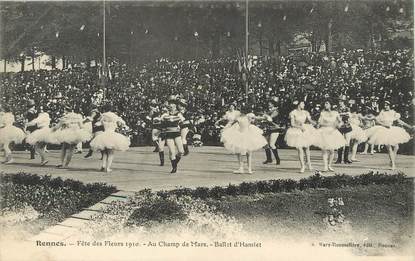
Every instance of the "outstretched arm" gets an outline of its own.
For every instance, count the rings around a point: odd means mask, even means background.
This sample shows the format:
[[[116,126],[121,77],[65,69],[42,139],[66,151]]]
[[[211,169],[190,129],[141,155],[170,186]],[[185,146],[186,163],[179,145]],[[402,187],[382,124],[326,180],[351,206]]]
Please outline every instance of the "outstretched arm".
[[[404,126],[405,127],[409,129],[415,129],[415,126],[412,126],[406,123],[400,119],[395,120],[397,121],[398,125]]]

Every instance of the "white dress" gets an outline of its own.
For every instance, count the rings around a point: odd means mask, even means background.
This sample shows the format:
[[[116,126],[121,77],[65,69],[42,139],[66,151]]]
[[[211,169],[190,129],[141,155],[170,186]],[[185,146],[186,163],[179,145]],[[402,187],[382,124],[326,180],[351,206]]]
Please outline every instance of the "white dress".
[[[395,145],[408,142],[410,140],[410,136],[402,127],[393,126],[393,124],[396,120],[400,119],[400,114],[392,110],[386,111],[382,110],[376,118],[377,122],[382,123],[383,126],[379,125],[371,128],[369,134],[369,139],[368,143],[376,145]]]
[[[230,127],[225,128],[222,133],[222,138],[225,148],[233,153],[246,154],[247,152],[251,152],[260,149],[266,145],[267,145],[267,140],[262,136],[263,132],[261,129],[250,123],[248,117],[242,116],[237,118],[235,123]]]
[[[12,124],[15,122],[15,118],[13,114],[9,112],[5,112],[7,113],[2,113],[0,116],[0,144],[8,144],[12,142],[17,143],[21,143],[25,137],[26,136],[24,132],[19,128],[16,127]]]
[[[288,146],[298,148],[304,148],[308,147],[312,145],[316,145],[317,132],[315,128],[310,124],[305,124],[306,120],[311,117],[308,111],[300,110],[293,110],[290,114],[290,118],[295,120],[296,125],[303,125],[304,130],[300,128],[296,127],[290,127],[287,131],[285,136],[285,140]]]
[[[58,143],[52,131],[49,127],[50,123],[50,118],[48,113],[44,112],[39,114],[37,118],[36,118],[30,122],[29,121],[29,125],[37,125],[38,129],[29,134],[26,139],[26,142],[31,145],[34,145],[39,142],[56,144],[57,143]]]
[[[364,130],[360,127],[361,123],[359,116],[359,114],[355,113],[351,113],[350,116],[349,121],[352,128],[352,130],[349,135],[351,139],[355,140],[359,143],[365,142],[368,139]]]
[[[130,143],[130,139],[122,134],[115,132],[118,123],[125,125],[125,122],[118,116],[112,112],[107,112],[102,114],[101,121],[104,127],[104,132],[98,135],[91,141],[90,145],[93,150],[102,150],[109,149],[114,150],[125,151],[129,149]]]
[[[315,145],[320,148],[324,150],[334,150],[344,146],[346,143],[346,141],[342,134],[337,130],[337,120],[340,114],[336,111],[322,111],[320,115],[319,121],[318,121],[321,127],[317,129],[317,141]]]
[[[90,140],[92,135],[86,129],[82,128],[83,124],[83,120],[82,115],[75,113],[71,112],[63,116],[60,120],[59,125],[59,129],[54,132],[54,138],[56,143],[61,143],[76,144]]]
[[[235,110],[233,111],[227,111],[223,117],[223,119],[227,121],[226,125],[224,127],[221,131],[221,136],[220,140],[222,143],[224,142],[223,137],[223,133],[225,129],[230,128],[233,124],[240,116],[241,115],[240,111]]]

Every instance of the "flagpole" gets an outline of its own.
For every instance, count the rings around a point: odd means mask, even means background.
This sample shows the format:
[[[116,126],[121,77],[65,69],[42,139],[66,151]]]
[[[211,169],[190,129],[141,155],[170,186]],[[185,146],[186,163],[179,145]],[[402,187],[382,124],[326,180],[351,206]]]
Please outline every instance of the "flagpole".
[[[245,24],[245,60],[246,78],[245,87],[246,103],[248,103],[248,87],[249,89],[248,82],[248,57],[249,39],[249,9],[248,11],[249,4],[249,0],[246,0]]]
[[[105,0],[103,0],[103,44],[103,53],[102,72],[103,81],[104,95],[104,99],[105,101],[106,91],[106,52],[106,15],[105,4]]]

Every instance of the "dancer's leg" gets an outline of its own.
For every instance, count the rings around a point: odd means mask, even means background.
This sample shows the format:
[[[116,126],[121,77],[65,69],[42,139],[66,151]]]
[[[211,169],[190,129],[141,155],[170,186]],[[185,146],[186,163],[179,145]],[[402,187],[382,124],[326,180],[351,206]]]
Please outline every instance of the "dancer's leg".
[[[279,165],[280,163],[280,158],[278,152],[277,143],[276,145],[279,135],[279,133],[271,133],[270,138],[270,146],[274,155],[274,156],[276,160],[276,165]]]
[[[164,166],[164,149],[166,141],[167,140],[163,139],[159,138],[158,146],[159,146],[158,148],[159,152],[160,166]]]
[[[352,151],[351,160],[353,161],[357,161],[356,157],[357,153],[357,151],[359,143],[355,140],[353,143],[352,147]]]
[[[181,138],[184,150],[184,156],[188,155],[189,153],[189,151],[187,141],[187,137],[189,130],[188,128],[183,128],[181,131]]]
[[[366,142],[364,146],[364,148],[363,152],[359,153],[363,155],[367,154],[369,146],[369,143]]]
[[[176,147],[174,139],[167,139],[166,142],[169,149],[169,155],[171,162],[172,168],[171,173],[176,173],[177,169],[176,149]]]
[[[101,171],[106,171],[107,167],[108,153],[106,148],[105,150],[101,150],[102,156],[102,164]]]
[[[253,152],[247,152],[246,154],[247,158],[248,172],[250,174],[254,173],[252,171],[252,156]]]
[[[41,142],[35,145],[35,149],[38,154],[40,155],[41,159],[41,165],[47,164],[45,163],[47,162],[45,152],[46,144]]]
[[[328,171],[328,150],[323,150],[322,153],[322,155],[324,167],[323,171]]]
[[[243,162],[242,155],[239,153],[236,154],[237,158],[237,159],[239,166],[238,170],[235,170],[234,173],[239,174],[244,173],[243,164]]]
[[[329,150],[328,153],[328,168],[330,171],[334,171],[334,168],[333,170],[332,165],[334,157],[334,150]]]
[[[108,149],[107,152],[107,161],[106,172],[111,172],[112,170],[111,168],[114,157],[114,150],[110,149]]]
[[[60,156],[61,164],[57,166],[59,167],[62,167],[64,165],[66,156],[66,148],[67,144],[66,143],[62,143],[61,145],[61,149]]]
[[[310,170],[314,169],[312,168],[311,159],[310,148],[308,147],[306,147],[305,150],[306,157],[309,170]]]
[[[69,164],[72,158],[76,145],[77,144],[68,144],[67,148],[66,157],[66,161],[64,166],[67,167]]]
[[[5,154],[5,159],[4,163],[11,163],[13,162],[12,153],[10,148],[9,143],[8,144],[4,144],[3,147]]]
[[[374,152],[374,144],[370,144],[370,154],[372,154],[373,156]]]
[[[305,169],[304,157],[304,153],[303,148],[297,148],[298,155],[300,163],[301,168],[300,169],[300,173],[303,173]]]

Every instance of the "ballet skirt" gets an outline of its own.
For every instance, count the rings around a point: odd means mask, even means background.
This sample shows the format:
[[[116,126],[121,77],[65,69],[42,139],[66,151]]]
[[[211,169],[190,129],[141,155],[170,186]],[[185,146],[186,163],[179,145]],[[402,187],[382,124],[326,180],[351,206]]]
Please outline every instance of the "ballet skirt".
[[[112,112],[107,112],[102,114],[101,121],[104,127],[104,131],[98,135],[91,141],[90,145],[93,150],[102,150],[109,149],[113,150],[124,151],[128,150],[130,144],[130,140],[128,137],[114,131],[117,129],[118,123],[125,126],[125,122],[118,116]]]
[[[60,128],[54,132],[54,138],[56,143],[60,143],[77,144],[81,142],[85,142],[91,139],[91,133],[87,130],[79,126],[83,126],[83,120],[82,115],[75,113],[68,113],[61,118],[60,123]]]
[[[8,112],[1,115],[0,116],[0,126],[2,126],[0,129],[0,144],[8,144],[12,142],[17,143],[22,143],[22,142],[26,136],[24,132],[19,128],[16,127],[12,124],[15,122],[15,118],[13,114]]]
[[[37,129],[31,133],[26,137],[26,142],[31,145],[34,145],[39,142],[56,144],[58,142],[55,137],[53,133],[51,128],[49,128],[49,125],[51,120],[48,113],[40,113],[38,117],[31,122],[37,125]]]
[[[352,114],[349,120],[352,130],[349,134],[350,135],[350,139],[357,141],[359,143],[365,142],[368,139],[365,131],[360,127],[361,123],[357,115]]]
[[[299,128],[295,127],[290,127],[287,131],[284,139],[288,146],[298,148],[303,148],[308,147],[316,143],[317,132],[315,128],[310,124],[304,124],[309,114],[307,111],[300,112],[296,111],[292,111],[290,114],[290,117],[295,117],[295,121],[303,126],[304,129]]]
[[[401,127],[393,126],[393,122],[400,118],[400,114],[395,112],[393,109],[388,111],[382,111],[377,118],[377,121],[383,122],[385,126],[376,126],[368,129],[366,133],[370,132],[369,133],[369,138],[368,143],[376,145],[395,145],[408,142],[411,138],[409,134]]]
[[[223,120],[227,122],[223,129],[221,130],[220,141],[221,142],[223,143],[224,142],[223,137],[223,132],[228,128],[232,127],[234,122],[239,118],[241,114],[240,111],[235,110],[233,111],[227,111],[223,117]]]
[[[339,114],[336,112],[332,112],[330,113],[323,111],[320,116],[319,123],[324,126],[317,129],[317,136],[315,145],[323,150],[334,150],[342,147],[346,145],[346,141],[343,135],[339,132],[337,128],[335,128],[337,119]]]
[[[222,137],[223,143],[225,148],[233,153],[243,154],[260,149],[266,145],[267,145],[267,141],[263,136],[263,131],[259,128],[251,124],[246,116],[240,116],[237,120],[232,126],[224,129],[222,133]]]

